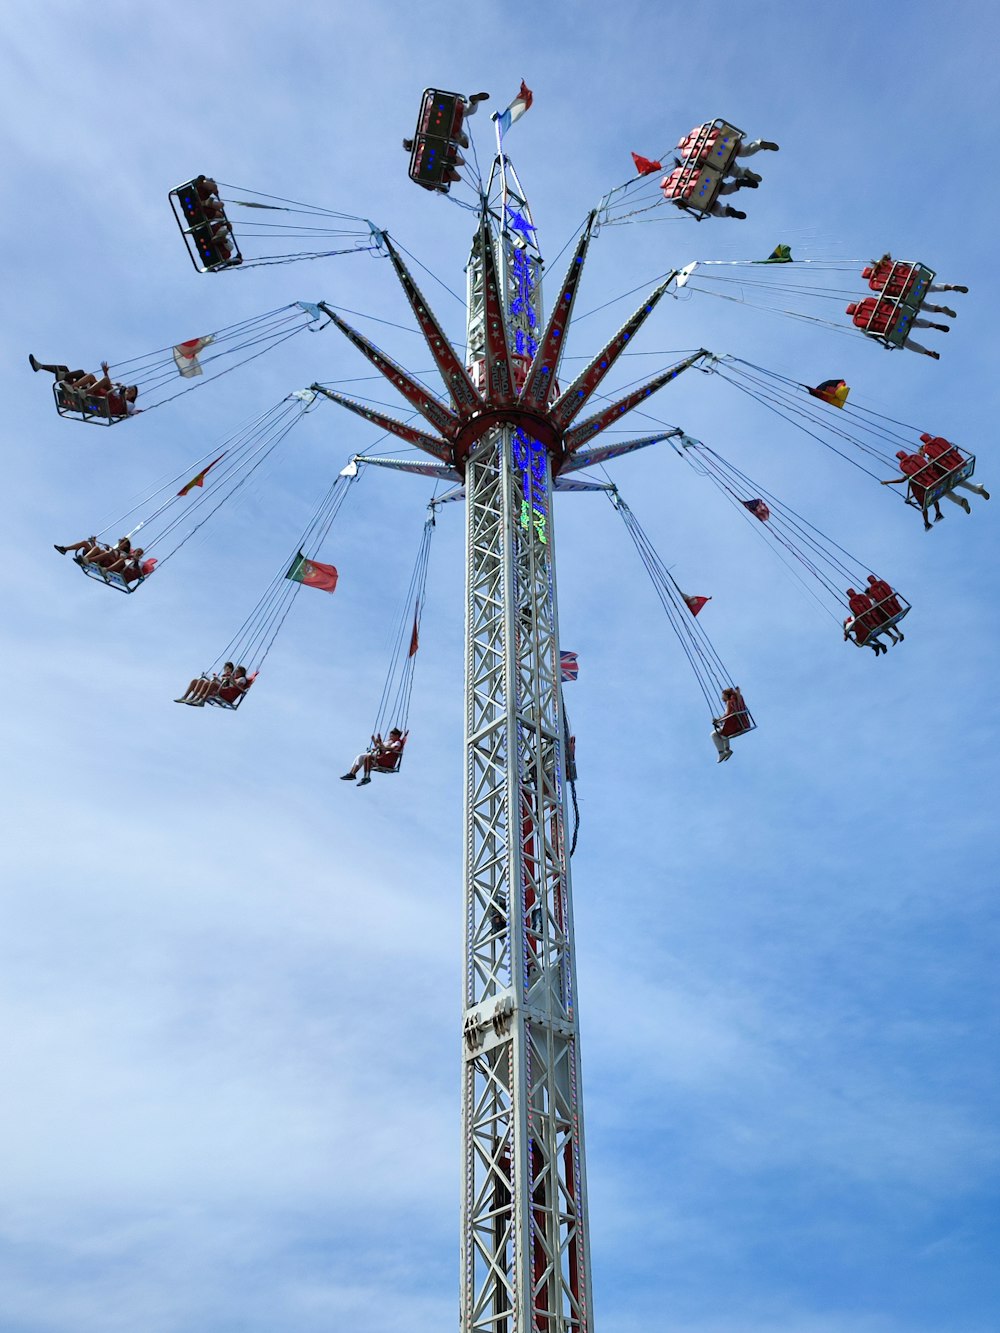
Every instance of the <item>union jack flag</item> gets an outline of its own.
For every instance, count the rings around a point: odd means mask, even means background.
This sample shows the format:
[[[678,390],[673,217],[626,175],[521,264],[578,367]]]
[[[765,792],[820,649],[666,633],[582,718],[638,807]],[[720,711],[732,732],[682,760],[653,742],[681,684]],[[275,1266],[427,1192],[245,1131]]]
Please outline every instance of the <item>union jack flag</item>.
[[[569,682],[578,680],[578,661],[576,652],[560,650],[560,678],[562,682]]]

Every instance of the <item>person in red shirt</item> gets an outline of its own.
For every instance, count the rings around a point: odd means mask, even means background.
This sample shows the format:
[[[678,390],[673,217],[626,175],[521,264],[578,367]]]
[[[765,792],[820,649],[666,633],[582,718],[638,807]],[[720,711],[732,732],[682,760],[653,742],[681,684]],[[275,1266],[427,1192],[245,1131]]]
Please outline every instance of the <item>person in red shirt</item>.
[[[956,446],[942,437],[933,437],[925,432],[921,437],[920,453],[933,462],[934,466],[942,477],[961,468],[966,460]],[[982,486],[966,479],[954,482],[953,489],[960,488],[971,491],[985,500],[990,500],[990,493]],[[967,500],[963,505],[967,512],[972,512]]]
[[[712,739],[718,752],[718,762],[724,762],[731,757],[730,739],[750,730],[749,715],[739,687],[734,686],[724,688],[720,694],[726,707],[723,715],[713,719]]]
[[[227,703],[234,704],[247,692],[253,683],[256,675],[248,676],[246,667],[241,665],[234,667],[232,662],[225,662],[221,674],[214,674],[210,677],[204,675],[191,681],[185,693],[174,702],[203,707],[208,699],[217,697]]]
[[[95,396],[104,398],[107,405],[108,415],[112,418],[119,418],[134,415],[141,411],[134,406],[138,393],[138,386],[128,386],[112,381],[106,375],[88,391]]]
[[[105,398],[109,417],[123,417],[138,412],[134,405],[138,392],[137,386],[125,386],[111,381],[108,374],[108,363],[101,363],[102,377],[79,370],[70,370],[66,365],[41,363],[30,353],[29,362],[34,372],[40,370],[52,373],[57,383],[63,386],[81,400],[85,397]]]
[[[220,689],[223,685],[230,686],[233,682],[235,668],[232,662],[225,662],[221,674],[214,674],[210,677],[204,675],[192,680],[184,693],[174,702],[198,706],[203,706],[206,699],[219,693]]]
[[[221,682],[217,691],[218,697],[227,703],[234,704],[249,690],[253,683],[255,676],[248,676],[246,666],[238,665],[235,670],[230,681]]]
[[[911,455],[900,449],[895,456],[900,460],[901,476],[880,481],[882,485],[909,483],[909,494],[920,506],[926,532],[932,526],[927,517],[927,490],[937,479],[937,473],[933,464],[919,453]],[[935,523],[943,517],[938,500],[934,500]],[[953,497],[948,497],[955,499],[955,503],[962,503]]]
[[[133,583],[143,576],[143,561],[144,549],[139,547],[123,553],[115,560],[105,566],[110,573],[119,573],[126,583]],[[156,561],[151,562],[154,566]]]
[[[373,736],[371,748],[357,756],[350,770],[341,776],[341,780],[353,781],[362,769],[363,775],[357,786],[370,784],[372,769],[388,772],[395,771],[400,761],[406,741],[406,735],[398,728],[392,728],[389,733],[388,740],[384,742],[380,734]]]

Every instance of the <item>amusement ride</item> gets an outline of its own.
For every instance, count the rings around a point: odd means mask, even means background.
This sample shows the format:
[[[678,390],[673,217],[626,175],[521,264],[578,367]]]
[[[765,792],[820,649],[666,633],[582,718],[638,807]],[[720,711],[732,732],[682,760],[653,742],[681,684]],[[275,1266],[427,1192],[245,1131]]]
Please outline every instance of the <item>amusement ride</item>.
[[[211,667],[192,681],[177,703],[235,711],[244,704],[302,586],[334,592],[338,569],[319,558],[349,494],[364,470],[385,467],[433,479],[435,489],[395,628],[390,665],[368,747],[343,778],[360,781],[401,772],[434,527],[441,506],[462,500],[466,509],[463,1058],[462,1333],[593,1333],[570,860],[576,839],[575,755],[561,686],[575,675],[575,655],[560,649],[552,498],[556,491],[602,492],[624,522],[709,708],[718,763],[732,756],[731,741],[756,727],[746,702],[697,618],[707,599],[683,592],[602,465],[631,452],[665,443],[720,492],[832,614],[839,637],[881,655],[901,640],[909,603],[891,584],[709,445],[662,421],[651,434],[611,440],[622,419],[687,370],[699,369],[743,393],[903,498],[932,530],[944,498],[969,511],[968,493],[990,499],[972,477],[975,457],[937,434],[852,404],[842,379],[809,386],[740,358],[697,348],[613,398],[601,386],[663,298],[685,289],[768,309],[936,358],[911,335],[955,311],[927,300],[933,293],[965,291],[916,261],[797,261],[786,244],[757,260],[699,261],[665,273],[613,336],[571,378],[559,374],[588,253],[600,230],[652,214],[703,221],[746,217],[726,199],[762,183],[746,161],[779,148],[719,118],[694,127],[662,161],[632,155],[636,172],[587,214],[574,237],[565,276],[542,305],[543,262],[531,208],[503,141],[533,101],[524,83],[514,101],[491,117],[497,147],[488,176],[479,172],[470,121],[487,96],[425,89],[413,137],[403,140],[413,183],[469,211],[475,224],[467,275],[465,347],[453,344],[417,284],[398,238],[366,219],[196,176],[168,193],[174,218],[194,268],[202,274],[367,252],[388,259],[445,389],[443,396],[382,351],[326,300],[300,301],[91,373],[30,358],[33,369],[52,372],[56,411],[79,422],[115,427],[206,383],[306,330],[334,327],[405,402],[404,417],[320,382],[297,390],[244,423],[177,474],[136,497],[105,531],[63,547],[89,579],[132,596],[248,482],[302,418],[329,400],[413,449],[407,456],[356,453],[333,480],[263,593]]]

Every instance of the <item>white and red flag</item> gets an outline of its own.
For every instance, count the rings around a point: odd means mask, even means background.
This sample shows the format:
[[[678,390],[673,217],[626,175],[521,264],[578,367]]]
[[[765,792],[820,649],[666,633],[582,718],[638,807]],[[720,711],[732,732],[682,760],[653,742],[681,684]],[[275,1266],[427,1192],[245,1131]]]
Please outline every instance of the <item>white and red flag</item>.
[[[533,94],[522,79],[518,94],[505,111],[494,115],[500,137],[508,132],[512,125],[524,115],[531,106],[533,101]]]
[[[184,341],[172,348],[173,356],[179,373],[182,377],[189,378],[203,375],[203,369],[198,359],[200,351],[214,340],[212,334]]]

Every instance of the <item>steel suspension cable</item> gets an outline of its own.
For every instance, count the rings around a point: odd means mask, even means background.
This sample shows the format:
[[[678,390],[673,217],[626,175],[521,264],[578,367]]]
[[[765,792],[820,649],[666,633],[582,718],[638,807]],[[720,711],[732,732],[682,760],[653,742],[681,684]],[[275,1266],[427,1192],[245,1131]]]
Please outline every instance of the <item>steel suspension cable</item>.
[[[391,640],[390,664],[379,702],[372,734],[380,734],[390,721],[402,730],[406,731],[425,594],[431,541],[435,525],[435,515],[432,507],[423,526],[420,543],[408,586],[395,623]]]
[[[293,552],[282,561],[263,594],[212,666],[241,657],[258,670],[266,658],[303,584],[288,578],[288,572],[301,552],[311,559],[317,555],[359,474],[356,470],[339,473],[312,515]]]
[[[732,683],[724,664],[687,604],[683,595],[633,513],[615,488],[605,493],[621,517],[652,583],[670,624],[690,665],[710,711],[714,713],[723,687]]]

